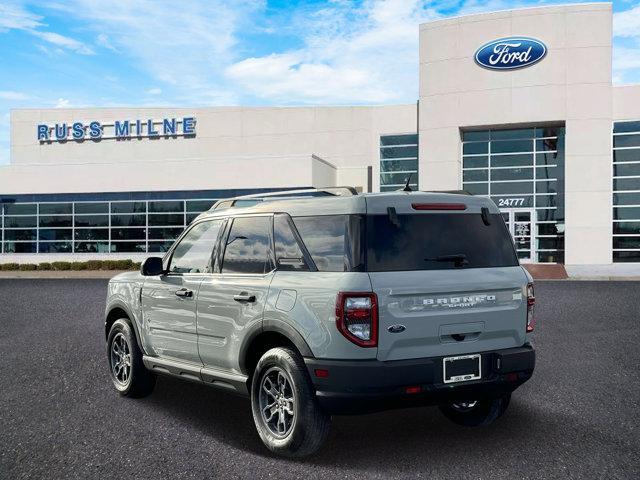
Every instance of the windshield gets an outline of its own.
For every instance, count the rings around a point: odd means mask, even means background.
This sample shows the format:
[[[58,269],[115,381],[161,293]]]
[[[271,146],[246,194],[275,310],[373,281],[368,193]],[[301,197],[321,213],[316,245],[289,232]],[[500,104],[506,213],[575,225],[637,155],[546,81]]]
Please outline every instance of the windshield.
[[[387,271],[434,270],[518,266],[518,262],[511,238],[502,218],[499,214],[488,214],[489,225],[485,224],[480,214],[438,213],[434,214],[420,214],[398,215],[391,218],[387,215],[370,215],[366,216],[367,270],[372,272]]]

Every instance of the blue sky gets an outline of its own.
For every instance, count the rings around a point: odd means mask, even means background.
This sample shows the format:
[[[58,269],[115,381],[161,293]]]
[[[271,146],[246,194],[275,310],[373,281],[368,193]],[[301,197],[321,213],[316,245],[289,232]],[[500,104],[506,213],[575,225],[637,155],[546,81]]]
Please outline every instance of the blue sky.
[[[0,0],[0,165],[9,162],[9,110],[13,108],[67,108],[93,106],[157,106],[367,104],[415,102],[418,95],[418,23],[460,14],[557,3],[568,1],[451,0],[435,1],[402,0],[374,1],[245,1],[225,0],[167,2],[151,0],[117,2],[106,0],[64,0],[39,2]],[[614,0],[614,83],[640,83],[640,0]]]

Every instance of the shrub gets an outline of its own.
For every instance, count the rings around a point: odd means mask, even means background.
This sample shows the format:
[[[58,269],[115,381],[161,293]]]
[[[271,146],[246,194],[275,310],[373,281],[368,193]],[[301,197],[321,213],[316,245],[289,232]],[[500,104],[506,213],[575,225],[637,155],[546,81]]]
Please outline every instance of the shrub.
[[[0,264],[0,270],[5,271],[32,271],[36,270],[43,271],[48,271],[52,270],[61,271],[66,271],[70,270],[77,271],[89,270],[93,271],[98,270],[128,270],[130,271],[139,270],[141,266],[141,262],[135,262],[130,259],[124,260],[90,260],[82,262],[70,262],[66,261],[44,262],[37,264],[30,264],[8,263]]]
[[[103,269],[103,264],[104,262],[100,260],[90,260],[86,262],[84,262],[87,270],[99,270]]]
[[[32,264],[26,263],[28,264],[20,264],[19,269],[21,271],[32,271],[37,270],[37,266],[36,264]]]
[[[116,262],[117,270],[129,270],[133,268],[133,261],[129,259],[125,260],[117,260]]]
[[[52,266],[53,270],[62,271],[71,269],[71,264],[70,262],[62,261],[58,261],[56,262],[52,262]]]
[[[0,264],[1,269],[4,271],[12,271],[19,270],[19,266],[20,267],[18,263],[6,263],[4,264]]]

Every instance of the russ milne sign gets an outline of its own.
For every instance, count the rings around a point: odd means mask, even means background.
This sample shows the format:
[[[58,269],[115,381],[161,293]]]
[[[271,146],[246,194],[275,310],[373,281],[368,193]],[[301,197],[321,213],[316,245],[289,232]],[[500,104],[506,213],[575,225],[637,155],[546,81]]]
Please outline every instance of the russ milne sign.
[[[53,125],[37,124],[37,138],[41,143],[50,142],[62,142],[70,140],[78,141],[89,140],[116,139],[145,138],[174,137],[191,137],[196,135],[196,117],[184,117],[180,119],[168,118],[160,120],[147,119],[143,120],[122,120],[103,124],[98,121],[63,123],[57,123]]]
[[[477,50],[475,54],[475,60],[477,64],[484,68],[495,70],[512,70],[526,67],[534,64],[543,59],[547,52],[545,44],[533,38],[521,37],[509,37],[495,40],[484,45]]]

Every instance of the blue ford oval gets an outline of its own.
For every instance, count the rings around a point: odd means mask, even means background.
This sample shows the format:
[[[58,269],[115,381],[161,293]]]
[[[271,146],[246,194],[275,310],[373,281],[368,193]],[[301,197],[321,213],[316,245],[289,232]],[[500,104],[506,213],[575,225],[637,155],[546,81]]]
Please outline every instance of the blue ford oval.
[[[495,40],[484,45],[477,50],[475,56],[475,60],[477,64],[485,68],[496,70],[510,70],[527,67],[540,61],[546,55],[547,51],[545,44],[538,40],[532,38],[522,37],[508,37]]]

